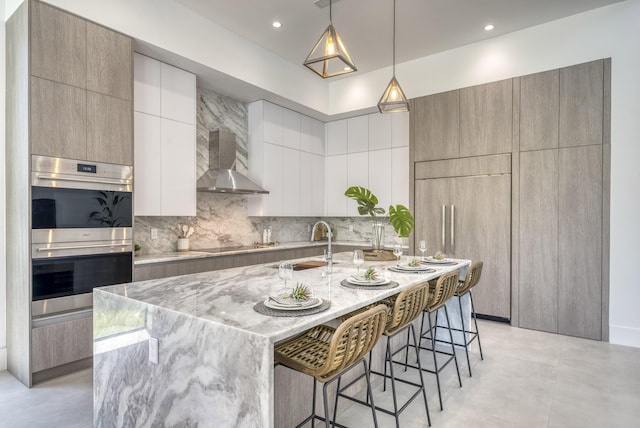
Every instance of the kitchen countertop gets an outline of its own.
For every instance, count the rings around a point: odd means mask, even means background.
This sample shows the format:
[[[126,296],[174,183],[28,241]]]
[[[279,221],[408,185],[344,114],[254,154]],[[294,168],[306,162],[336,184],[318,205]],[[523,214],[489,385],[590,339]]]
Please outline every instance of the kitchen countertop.
[[[320,246],[327,246],[327,241],[300,241],[298,242],[288,242],[280,243],[276,246],[260,247],[247,246],[223,248],[204,251],[200,250],[196,250],[185,252],[176,252],[142,255],[134,258],[134,265],[143,265],[148,264],[163,263],[202,258],[226,256],[261,252],[282,250]],[[369,247],[371,243],[360,241],[333,241],[331,245],[343,245]]]

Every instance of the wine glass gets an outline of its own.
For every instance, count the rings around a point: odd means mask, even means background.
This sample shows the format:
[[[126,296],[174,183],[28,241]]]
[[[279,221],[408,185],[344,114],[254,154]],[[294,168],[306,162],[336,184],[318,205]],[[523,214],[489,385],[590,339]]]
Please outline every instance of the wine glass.
[[[364,262],[364,257],[363,250],[354,250],[353,255],[353,262],[357,267],[357,273],[359,276],[359,268]]]
[[[293,266],[291,262],[289,261],[283,261],[279,263],[278,268],[278,274],[279,278],[283,280],[285,285],[285,289],[287,286],[287,280],[292,280],[293,278]]]
[[[399,262],[401,256],[403,252],[402,245],[398,244],[396,244],[394,246],[393,253],[397,258]]]
[[[427,248],[426,245],[426,241],[424,240],[420,240],[419,243],[419,251],[420,251],[422,255],[422,259],[424,260],[424,254]]]

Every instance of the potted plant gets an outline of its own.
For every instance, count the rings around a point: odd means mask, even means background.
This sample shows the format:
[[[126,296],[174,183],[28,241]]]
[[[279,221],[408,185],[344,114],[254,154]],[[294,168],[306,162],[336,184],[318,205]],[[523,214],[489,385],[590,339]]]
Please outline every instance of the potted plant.
[[[140,255],[141,247],[139,244],[135,244],[134,247],[134,256],[138,256]]]
[[[373,251],[380,253],[384,251],[384,225],[387,217],[385,209],[377,206],[378,202],[377,198],[369,189],[359,186],[352,186],[345,191],[345,195],[358,203],[358,211],[360,215],[368,215],[372,218],[373,224],[373,238],[372,236]],[[403,205],[399,204],[395,206],[390,205],[388,209],[388,219],[398,236],[402,238],[410,235],[414,228],[414,218],[408,208]]]

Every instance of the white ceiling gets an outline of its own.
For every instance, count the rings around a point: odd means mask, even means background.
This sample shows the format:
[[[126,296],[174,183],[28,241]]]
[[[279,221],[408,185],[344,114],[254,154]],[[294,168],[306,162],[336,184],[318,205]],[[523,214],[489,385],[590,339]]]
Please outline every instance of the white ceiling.
[[[550,21],[617,2],[622,0],[397,0],[396,10],[397,20],[397,62],[404,62]],[[300,65],[329,22],[329,8],[319,8],[310,0],[173,0],[295,64]],[[333,22],[360,73],[392,65],[392,0],[337,0],[333,6]],[[488,22],[496,25],[493,31],[487,32],[482,29]],[[274,29],[271,24],[276,19],[284,25],[279,29]]]

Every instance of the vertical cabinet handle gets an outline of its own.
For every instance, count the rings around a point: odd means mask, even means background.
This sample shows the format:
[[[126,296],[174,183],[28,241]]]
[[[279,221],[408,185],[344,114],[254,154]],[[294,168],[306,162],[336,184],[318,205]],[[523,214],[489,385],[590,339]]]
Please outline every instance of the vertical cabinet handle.
[[[442,217],[441,215],[442,221],[442,229],[441,227],[442,234],[441,239],[442,237],[442,245],[441,250],[446,253],[446,205],[442,205]]]
[[[451,204],[451,209],[450,230],[450,252],[454,254],[455,240],[455,206]]]

